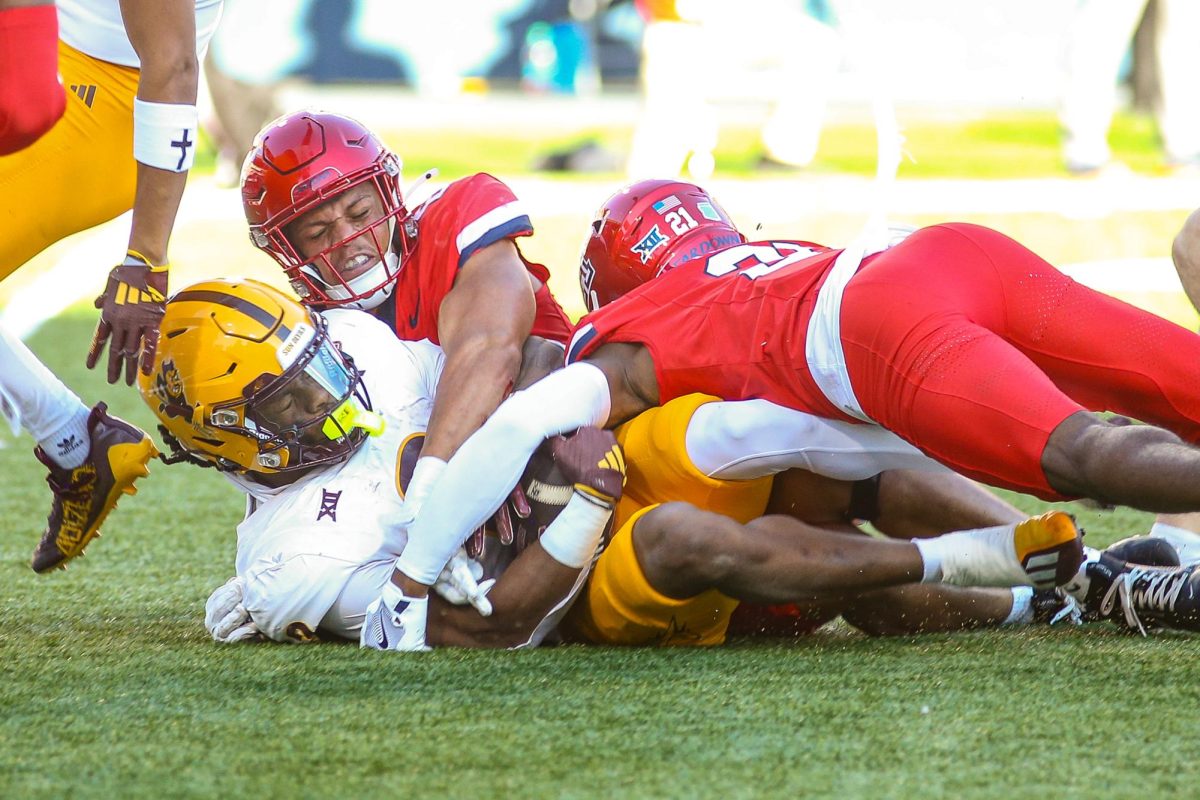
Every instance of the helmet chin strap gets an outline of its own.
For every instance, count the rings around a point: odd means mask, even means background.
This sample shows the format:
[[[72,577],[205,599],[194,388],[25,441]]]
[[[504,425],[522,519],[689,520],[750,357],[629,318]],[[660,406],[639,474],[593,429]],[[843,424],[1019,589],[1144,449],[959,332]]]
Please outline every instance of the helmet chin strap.
[[[389,249],[384,258],[365,272],[343,285],[328,285],[327,295],[333,300],[345,301],[373,287],[384,283],[386,279],[397,273],[399,266],[399,256]],[[392,294],[395,284],[389,281],[372,293],[353,302],[346,303],[341,307],[363,310],[371,310],[382,304]]]

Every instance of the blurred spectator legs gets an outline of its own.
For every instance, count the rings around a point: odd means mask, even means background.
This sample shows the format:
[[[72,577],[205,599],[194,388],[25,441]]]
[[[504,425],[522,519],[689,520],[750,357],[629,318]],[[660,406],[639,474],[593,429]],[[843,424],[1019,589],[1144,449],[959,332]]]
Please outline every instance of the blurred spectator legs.
[[[1115,89],[1120,69],[1131,40],[1146,7],[1148,0],[1079,0],[1069,31],[1066,52],[1066,77],[1061,112],[1064,129],[1064,161],[1071,172],[1089,172],[1102,168],[1112,158],[1107,139],[1116,104]],[[1195,164],[1200,157],[1200,105],[1194,91],[1195,76],[1200,74],[1200,4],[1190,0],[1157,0],[1156,58],[1161,96],[1156,106],[1156,115],[1169,164]]]
[[[237,79],[223,72],[210,52],[204,62],[204,73],[216,118],[206,123],[206,129],[213,138],[217,148],[216,179],[219,185],[226,187],[237,186],[243,158],[250,148],[254,137],[263,126],[281,113],[275,99],[277,83],[251,84]]]

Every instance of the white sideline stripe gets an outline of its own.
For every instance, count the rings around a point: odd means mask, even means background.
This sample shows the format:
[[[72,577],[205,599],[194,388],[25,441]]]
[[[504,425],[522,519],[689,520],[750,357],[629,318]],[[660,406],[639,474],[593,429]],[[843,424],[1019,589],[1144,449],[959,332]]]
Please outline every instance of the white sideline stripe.
[[[891,218],[902,219],[906,213],[941,213],[948,217],[969,213],[1066,213],[1073,217],[1127,210],[1190,210],[1196,207],[1200,184],[1188,179],[1131,177],[1122,181],[1055,179],[999,181],[967,180],[899,180],[893,187]],[[22,339],[32,334],[43,321],[102,290],[106,267],[124,252],[129,230],[129,214],[82,234],[57,262],[12,297],[0,313],[0,323]],[[868,208],[872,180],[855,176],[814,179],[710,180],[714,192],[747,228],[756,221],[795,220],[808,214],[861,213]],[[1182,292],[1169,258],[1131,258],[1082,262],[1059,267],[1085,285],[1103,292]],[[600,200],[621,185],[598,182],[566,183],[528,176],[509,181],[536,227],[539,216],[573,214],[590,218]],[[241,235],[244,222],[238,190],[217,188],[209,178],[201,177],[191,180],[183,198],[176,228],[197,222],[234,226]]]

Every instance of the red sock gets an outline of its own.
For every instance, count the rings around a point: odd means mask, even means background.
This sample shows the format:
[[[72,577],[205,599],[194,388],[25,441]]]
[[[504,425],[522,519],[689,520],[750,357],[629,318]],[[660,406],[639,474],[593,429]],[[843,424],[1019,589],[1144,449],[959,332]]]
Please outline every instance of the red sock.
[[[58,30],[56,6],[51,4],[0,10],[0,155],[7,155],[30,145],[53,126],[64,113],[66,98],[57,70],[57,48]]]

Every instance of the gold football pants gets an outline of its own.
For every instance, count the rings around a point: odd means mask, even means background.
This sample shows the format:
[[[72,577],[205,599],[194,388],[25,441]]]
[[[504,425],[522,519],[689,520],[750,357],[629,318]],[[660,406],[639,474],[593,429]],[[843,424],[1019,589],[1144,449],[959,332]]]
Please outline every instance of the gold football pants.
[[[132,208],[136,181],[136,163],[133,157],[133,101],[138,86],[139,70],[94,59],[59,41],[59,68],[67,94],[66,112],[53,128],[30,147],[0,159],[0,280],[60,239],[111,219]],[[116,254],[98,255],[97,287]]]

